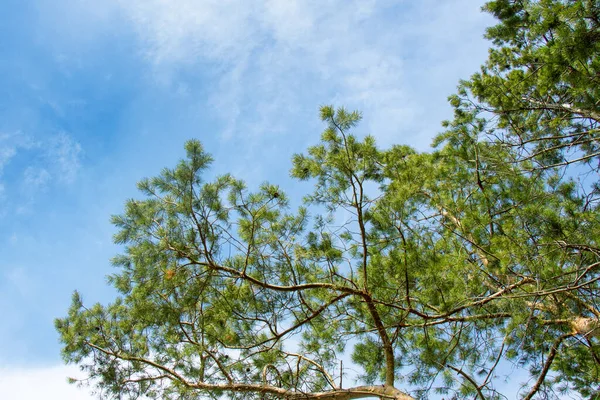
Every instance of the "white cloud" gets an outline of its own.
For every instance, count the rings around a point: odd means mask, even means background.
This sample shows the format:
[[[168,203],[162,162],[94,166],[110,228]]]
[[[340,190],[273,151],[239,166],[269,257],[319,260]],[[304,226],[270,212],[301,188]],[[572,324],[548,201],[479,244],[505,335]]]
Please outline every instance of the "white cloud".
[[[33,207],[35,203],[35,200],[39,193],[46,191],[52,180],[52,175],[45,168],[36,166],[28,166],[23,172],[23,173],[20,185],[21,193],[21,197],[18,199],[16,211],[19,214],[29,214],[33,211]]]
[[[432,0],[419,2],[397,1],[364,1],[266,0],[258,3],[227,0],[116,0],[128,17],[142,44],[142,53],[154,67],[154,75],[162,84],[175,85],[180,67],[194,66],[213,76],[209,103],[226,124],[224,137],[236,135],[240,138],[261,136],[295,117],[305,119],[308,113],[315,115],[319,104],[331,102],[363,110],[367,128],[384,142],[410,140],[417,133],[426,144],[439,129],[441,119],[448,116],[445,97],[454,90],[459,77],[466,78],[483,60],[487,46],[481,38],[484,26],[491,20],[479,12],[478,3],[471,0],[457,0],[440,3]]]
[[[4,366],[0,368],[0,398],[6,399],[33,400],[43,399],[48,400],[76,400],[95,399],[86,388],[79,388],[74,385],[68,384],[67,377],[76,377],[81,375],[76,367],[64,366],[54,366],[30,368],[12,367]]]
[[[5,148],[0,148],[0,172],[2,169],[10,160],[16,153],[16,148],[14,147],[3,147]]]
[[[51,179],[51,174],[44,168],[30,166],[26,168],[23,174],[23,190],[31,196],[36,192],[44,190],[47,186]]]
[[[75,180],[77,173],[80,168],[80,159],[82,151],[80,144],[64,132],[61,132],[54,136],[48,141],[46,149],[46,155],[57,172],[58,178],[61,182],[70,183]]]
[[[82,148],[78,142],[65,132],[51,133],[44,136],[28,134],[18,131],[7,133],[0,132],[0,207],[0,218],[6,216],[7,212],[14,209],[18,214],[26,214],[32,212],[37,196],[56,184],[70,184],[74,182],[81,167]],[[16,166],[7,170],[7,166],[12,163]]]
[[[54,175],[62,182],[70,183],[75,179],[80,166],[80,160],[82,153],[81,145],[65,132],[61,132],[49,135],[45,138],[38,138],[18,131],[9,133],[0,133],[0,177],[7,165],[14,159],[24,153],[28,160],[26,168],[20,172],[26,186],[40,189],[46,186]],[[41,160],[43,165],[37,165]]]
[[[189,109],[216,116],[223,124],[219,133],[222,139],[242,141],[250,153],[276,142],[272,139],[282,132],[293,132],[300,123],[312,143],[322,128],[316,118],[318,105],[332,103],[363,111],[365,119],[361,129],[375,135],[381,143],[404,142],[424,149],[440,128],[440,121],[451,116],[446,97],[453,92],[460,78],[467,78],[484,61],[488,44],[482,38],[484,27],[492,23],[491,17],[478,11],[484,0],[411,1],[407,0],[270,0],[254,1],[232,0],[112,0],[96,2],[89,0],[61,0],[62,7],[40,6],[45,21],[52,25],[58,54],[71,47],[92,48],[101,38],[112,37],[128,41],[132,32],[139,43],[131,48],[146,60],[148,68],[140,68],[140,75],[149,78],[172,93],[185,94]],[[295,145],[306,146],[306,142],[295,141]]]

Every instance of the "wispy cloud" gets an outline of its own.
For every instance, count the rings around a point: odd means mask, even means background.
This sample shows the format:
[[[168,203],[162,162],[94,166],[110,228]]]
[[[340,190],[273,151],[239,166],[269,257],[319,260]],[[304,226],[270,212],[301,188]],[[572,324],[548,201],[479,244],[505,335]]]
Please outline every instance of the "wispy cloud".
[[[0,198],[4,204],[2,215],[6,214],[8,208],[14,207],[18,213],[30,213],[38,195],[56,184],[69,184],[73,183],[81,166],[81,158],[82,150],[81,145],[65,132],[47,135],[39,139],[21,132],[0,134]],[[10,175],[3,173],[11,163],[15,164],[10,170]],[[11,199],[11,204],[6,204],[7,199]]]
[[[59,181],[67,183],[71,183],[75,180],[77,173],[81,166],[80,161],[82,153],[81,145],[64,132],[60,132],[49,139],[46,148],[46,157],[55,170]]]
[[[24,170],[20,186],[20,196],[16,205],[16,210],[17,214],[27,214],[32,213],[37,195],[46,191],[52,179],[51,175],[45,168],[34,166],[29,166]],[[17,196],[12,196],[13,198],[17,198]]]
[[[16,151],[15,147],[3,147],[5,148],[0,148],[0,172],[2,169],[10,160],[16,153]]]
[[[41,191],[45,190],[47,186],[51,179],[50,173],[44,168],[30,166],[26,168],[23,174],[23,178],[22,187],[23,191],[31,196],[35,193]]]
[[[431,0],[420,2],[392,1],[330,1],[272,0],[260,2],[178,0],[169,2],[154,0],[127,0],[119,3],[135,28],[143,47],[142,53],[154,66],[157,75],[170,84],[181,67],[208,68],[214,77],[209,103],[226,123],[225,138],[241,132],[245,135],[263,135],[283,120],[306,115],[306,105],[311,104],[313,115],[319,103],[332,102],[362,109],[366,115],[368,127],[385,142],[394,141],[403,136],[405,141],[416,134],[431,139],[444,115],[445,95],[437,99],[427,99],[435,93],[439,96],[440,84],[449,95],[457,83],[458,74],[467,75],[474,70],[473,53],[486,54],[480,38],[490,19],[480,14],[477,4],[468,0],[459,0],[442,4]],[[465,62],[464,54],[470,54],[471,64]],[[464,40],[473,35],[477,40]]]
[[[8,399],[31,400],[45,399],[78,400],[95,399],[88,390],[68,384],[67,377],[72,376],[80,376],[80,372],[75,367],[55,366],[46,366],[48,367],[26,368],[0,368],[0,398]]]

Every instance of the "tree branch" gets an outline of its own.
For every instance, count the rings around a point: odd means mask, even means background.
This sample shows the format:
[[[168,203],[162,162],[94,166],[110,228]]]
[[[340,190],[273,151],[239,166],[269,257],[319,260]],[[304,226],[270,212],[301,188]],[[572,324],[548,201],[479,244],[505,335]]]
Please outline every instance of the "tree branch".
[[[559,337],[553,344],[548,355],[548,357],[538,378],[535,385],[533,386],[531,390],[523,400],[531,400],[533,397],[539,390],[541,386],[544,382],[545,378],[556,355],[559,347],[562,342],[567,338],[572,336],[572,334],[566,334]]]

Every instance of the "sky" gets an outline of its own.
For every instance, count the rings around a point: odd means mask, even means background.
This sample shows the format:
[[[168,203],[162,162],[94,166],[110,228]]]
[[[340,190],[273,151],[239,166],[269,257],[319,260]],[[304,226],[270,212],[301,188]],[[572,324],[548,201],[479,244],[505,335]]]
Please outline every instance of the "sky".
[[[111,241],[115,231],[109,222],[110,215],[119,214],[126,199],[136,196],[136,182],[176,163],[183,155],[184,140],[198,137],[215,159],[212,174],[230,172],[253,187],[267,180],[280,185],[294,198],[300,198],[309,188],[289,181],[290,156],[317,142],[324,127],[318,117],[319,105],[330,104],[362,111],[364,118],[356,133],[372,134],[383,147],[401,142],[426,151],[434,135],[441,131],[440,121],[452,117],[446,98],[485,61],[489,44],[482,35],[493,19],[480,11],[481,0],[260,0],[1,0],[0,5],[0,305],[4,315],[0,328],[0,399],[92,399],[90,394],[67,384],[65,376],[77,374],[75,367],[62,365],[59,340],[52,321],[66,313],[74,289],[81,291],[85,303],[109,302],[115,294],[104,278],[113,271],[109,259],[120,251]]]

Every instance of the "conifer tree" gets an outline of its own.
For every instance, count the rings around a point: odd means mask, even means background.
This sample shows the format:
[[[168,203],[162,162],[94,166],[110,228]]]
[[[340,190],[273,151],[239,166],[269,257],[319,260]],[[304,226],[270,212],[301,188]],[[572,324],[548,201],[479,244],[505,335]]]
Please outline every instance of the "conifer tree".
[[[109,278],[120,295],[109,305],[87,305],[76,292],[67,316],[56,320],[66,362],[79,364],[102,394],[114,398],[145,397],[167,399],[228,398],[251,399],[425,399],[436,393],[462,398],[498,399],[499,366],[513,363],[531,375],[520,391],[524,399],[557,398],[568,391],[590,399],[600,396],[600,216],[598,208],[598,70],[599,7],[592,0],[496,0],[484,6],[500,21],[486,33],[494,45],[482,70],[463,83],[451,101],[456,113],[429,152],[420,153],[403,144],[380,150],[373,137],[354,134],[361,114],[327,106],[320,109],[325,128],[320,143],[293,157],[291,177],[315,183],[303,206],[294,211],[281,187],[266,183],[254,190],[229,174],[206,181],[206,170],[213,161],[196,139],[186,142],[187,157],[176,166],[140,183],[141,199],[127,200],[123,214],[113,217],[124,252],[112,260],[118,271]],[[361,368],[360,385],[343,382],[341,360],[347,355]]]

